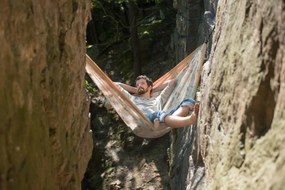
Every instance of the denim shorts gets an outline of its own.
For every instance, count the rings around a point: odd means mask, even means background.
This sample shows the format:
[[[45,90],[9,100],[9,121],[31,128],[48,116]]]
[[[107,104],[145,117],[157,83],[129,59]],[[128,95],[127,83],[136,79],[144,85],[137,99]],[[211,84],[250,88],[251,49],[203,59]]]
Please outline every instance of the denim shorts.
[[[168,112],[162,111],[158,111],[151,114],[148,114],[146,115],[151,122],[154,122],[155,119],[158,118],[160,122],[164,122],[164,120],[167,115],[171,115],[177,110],[181,107],[186,106],[187,106],[191,109],[189,110],[193,110],[195,104],[195,100],[194,100],[190,98],[188,99],[186,99],[181,102],[177,107],[173,109]]]

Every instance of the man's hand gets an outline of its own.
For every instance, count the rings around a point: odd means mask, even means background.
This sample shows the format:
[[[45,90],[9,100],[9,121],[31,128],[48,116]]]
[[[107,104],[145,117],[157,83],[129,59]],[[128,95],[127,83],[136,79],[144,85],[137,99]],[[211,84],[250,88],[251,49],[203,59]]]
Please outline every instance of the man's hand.
[[[134,87],[123,83],[117,82],[115,83],[119,85],[120,85],[120,86],[130,93],[132,94],[136,94],[137,93],[137,89]]]
[[[177,83],[177,79],[173,79],[169,81],[169,86],[176,87]]]

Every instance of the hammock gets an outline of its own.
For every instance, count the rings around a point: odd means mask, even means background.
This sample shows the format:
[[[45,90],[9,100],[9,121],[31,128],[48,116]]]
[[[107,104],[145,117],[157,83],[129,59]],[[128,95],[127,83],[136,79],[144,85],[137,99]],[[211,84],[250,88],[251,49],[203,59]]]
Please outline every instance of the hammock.
[[[110,103],[115,110],[126,124],[133,131],[135,135],[145,138],[157,138],[162,136],[169,132],[172,129],[170,127],[160,130],[154,129],[152,122],[140,111],[137,107],[98,66],[87,54],[86,57],[86,70],[89,75]],[[154,82],[154,88],[168,80],[176,78],[177,82],[177,85],[173,91],[165,104],[163,108],[164,111],[170,110],[176,107],[182,101],[186,98],[192,98],[194,99],[196,92],[197,87],[199,82],[203,63],[206,50],[206,44],[202,44],[172,69],[160,78]]]

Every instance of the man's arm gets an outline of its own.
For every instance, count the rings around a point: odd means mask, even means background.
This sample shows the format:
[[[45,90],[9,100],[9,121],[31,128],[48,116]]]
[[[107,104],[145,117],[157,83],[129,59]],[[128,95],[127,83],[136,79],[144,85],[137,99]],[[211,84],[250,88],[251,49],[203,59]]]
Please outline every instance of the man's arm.
[[[173,87],[175,87],[177,83],[177,80],[176,79],[172,79],[170,80],[169,80],[165,82],[164,83],[157,86],[158,87],[153,88],[152,93],[154,93],[160,91],[161,91],[168,86]]]
[[[160,100],[162,107],[168,99],[171,94],[175,88],[176,87],[177,81],[178,80],[174,79],[169,81],[168,81],[165,86],[166,86],[160,93],[158,97]]]
[[[115,83],[118,85],[119,85],[128,92],[132,94],[133,94],[137,93],[137,89],[134,87],[123,83],[117,82]]]

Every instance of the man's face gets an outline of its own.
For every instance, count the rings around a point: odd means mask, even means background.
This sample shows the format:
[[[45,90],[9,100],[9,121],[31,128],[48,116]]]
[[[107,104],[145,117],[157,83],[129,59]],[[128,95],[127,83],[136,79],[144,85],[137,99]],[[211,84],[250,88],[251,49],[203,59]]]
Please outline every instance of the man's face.
[[[140,79],[136,81],[137,94],[138,93],[140,95],[147,93],[151,88],[151,86],[148,86],[146,80],[144,79]]]

